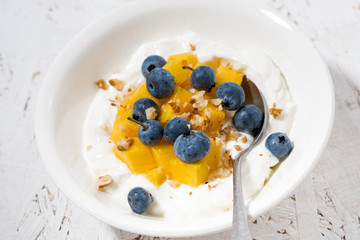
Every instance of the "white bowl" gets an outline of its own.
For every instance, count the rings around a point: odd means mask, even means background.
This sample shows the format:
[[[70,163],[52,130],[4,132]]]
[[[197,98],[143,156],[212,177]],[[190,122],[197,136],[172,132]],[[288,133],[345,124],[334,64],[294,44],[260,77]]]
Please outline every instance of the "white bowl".
[[[248,206],[249,215],[253,217],[263,213],[289,195],[307,175],[315,165],[325,146],[330,134],[334,116],[334,93],[331,78],[327,68],[312,44],[294,24],[261,6],[239,1],[224,2],[203,0],[197,1],[186,0],[178,1],[160,0],[156,1],[135,1],[107,15],[81,32],[67,45],[54,62],[43,83],[38,99],[36,117],[36,137],[42,159],[52,178],[64,193],[74,202],[88,213],[109,224],[127,231],[156,236],[170,236],[175,237],[208,234],[231,228],[231,215],[227,214],[200,221],[184,222],[180,224],[134,214],[126,214],[115,211],[96,198],[92,180],[81,153],[82,127],[89,105],[97,91],[92,83],[105,75],[123,68],[133,52],[143,43],[160,38],[172,37],[188,31],[194,31],[201,37],[227,45],[246,44],[267,54],[277,65],[283,73],[294,98],[298,105],[296,118],[291,135],[295,147],[289,158],[280,166],[264,189]]]

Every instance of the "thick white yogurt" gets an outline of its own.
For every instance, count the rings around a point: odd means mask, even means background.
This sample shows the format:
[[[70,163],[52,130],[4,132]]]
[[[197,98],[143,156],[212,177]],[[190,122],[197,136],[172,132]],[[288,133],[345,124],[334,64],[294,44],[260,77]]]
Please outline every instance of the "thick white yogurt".
[[[155,200],[148,214],[176,221],[193,218],[206,217],[232,211],[232,176],[222,179],[217,179],[208,183],[212,185],[219,184],[216,188],[209,189],[208,184],[203,184],[196,188],[193,188],[183,184],[178,188],[172,188],[166,182],[157,188],[141,175],[133,175],[125,164],[118,159],[112,151],[113,144],[108,142],[117,110],[116,107],[110,105],[109,99],[114,99],[118,93],[113,87],[106,91],[99,90],[89,110],[83,130],[83,154],[94,177],[94,181],[101,175],[110,174],[115,181],[105,189],[107,196],[103,200],[131,212],[127,202],[127,194],[133,187],[140,186],[151,192]],[[226,59],[236,69],[242,69],[245,73],[262,91],[267,101],[268,107],[271,108],[273,103],[284,110],[277,120],[270,116],[266,133],[261,141],[246,158],[242,171],[244,195],[247,204],[260,192],[272,172],[271,168],[279,162],[265,147],[265,139],[271,133],[280,131],[290,134],[296,109],[287,85],[279,70],[268,57],[261,53],[243,51],[238,48],[232,48],[199,38],[195,33],[187,33],[179,37],[147,43],[143,45],[134,53],[125,70],[120,73],[109,75],[109,79],[114,78],[126,81],[125,89],[137,85],[144,80],[140,70],[143,59],[150,55],[155,54],[161,55],[166,59],[171,55],[190,51],[190,43],[197,46],[194,52],[201,62],[209,60],[215,56]],[[234,148],[233,144],[239,144],[244,150],[251,142],[253,137],[246,135],[249,140],[247,143],[229,141],[225,147],[234,156],[238,153]]]

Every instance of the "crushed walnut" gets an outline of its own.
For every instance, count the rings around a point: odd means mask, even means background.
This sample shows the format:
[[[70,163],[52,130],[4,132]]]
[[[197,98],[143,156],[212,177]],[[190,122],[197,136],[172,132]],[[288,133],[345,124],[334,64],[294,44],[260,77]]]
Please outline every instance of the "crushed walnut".
[[[213,186],[209,184],[208,183],[208,188],[210,192],[213,188],[216,188],[219,184],[218,183],[214,185]]]
[[[191,51],[195,51],[196,49],[196,45],[194,45],[190,43],[190,45]]]
[[[111,176],[107,174],[108,175],[100,176],[99,177],[96,183],[99,190],[101,190],[105,187],[112,183],[113,182],[113,178]]]
[[[154,107],[150,107],[145,110],[146,115],[146,119],[148,120],[152,120],[156,119],[157,115],[156,110]]]
[[[221,129],[219,133],[221,134],[219,135],[225,135],[229,134],[234,127],[232,126],[228,126],[226,127],[222,129]]]
[[[244,135],[241,139],[242,144],[243,143],[246,143],[247,141],[247,137],[245,136]]]
[[[195,110],[200,111],[204,109],[207,105],[208,104],[208,100],[204,99],[204,97],[205,91],[203,90],[198,92],[190,98],[190,102]]]
[[[180,182],[175,180],[170,180],[169,182],[168,180],[168,185],[173,188],[177,188],[181,186]]]
[[[126,139],[121,139],[117,141],[116,142],[117,149],[120,151],[124,151],[130,148],[130,146],[132,146],[134,142],[134,139],[128,138],[124,138]]]
[[[107,90],[108,88],[108,86],[104,80],[105,79],[101,79],[97,81],[94,83],[98,86],[97,87],[103,90]]]
[[[109,79],[109,84],[114,87],[117,91],[122,91],[125,85],[125,82],[121,80],[115,79],[111,79],[110,81]]]
[[[240,136],[240,133],[236,130],[232,129],[229,134],[228,133],[226,137],[228,141],[229,140],[237,141]]]
[[[236,150],[237,151],[241,151],[242,149],[243,148],[239,145],[234,145],[234,147]]]
[[[90,150],[93,148],[91,145],[88,145],[86,149],[89,151]]]
[[[222,99],[218,98],[214,99],[212,99],[210,100],[213,105],[218,106],[222,103]]]
[[[174,102],[169,102],[168,104],[171,106],[175,113],[179,113],[180,112],[180,108],[178,103]]]
[[[192,194],[192,192],[189,192],[190,197]]]
[[[208,133],[210,130],[213,124],[212,120],[207,116],[205,116],[203,126],[203,132]]]
[[[269,112],[274,118],[275,119],[282,113],[283,109],[276,108],[276,103],[273,103],[273,108],[271,108],[270,107]]]
[[[105,124],[102,124],[99,126],[101,130],[105,131],[106,133],[109,129],[108,130],[108,125],[104,123]]]
[[[197,127],[201,127],[203,125],[204,119],[204,118],[197,114],[196,114],[192,116],[190,120],[190,122],[192,125],[192,126],[196,128]]]

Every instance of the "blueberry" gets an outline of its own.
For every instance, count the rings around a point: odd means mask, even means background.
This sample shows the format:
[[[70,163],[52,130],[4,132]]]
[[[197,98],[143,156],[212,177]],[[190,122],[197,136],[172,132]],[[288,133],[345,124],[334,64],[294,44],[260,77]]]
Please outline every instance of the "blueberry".
[[[141,68],[142,73],[145,78],[147,78],[149,74],[153,69],[158,68],[162,68],[166,63],[165,59],[158,55],[152,55],[150,56],[149,56],[144,60],[142,65]]]
[[[215,73],[213,69],[207,66],[198,66],[192,73],[190,78],[192,87],[198,90],[204,90],[210,92],[213,87],[215,86]]]
[[[174,144],[175,141],[178,136],[185,133],[189,132],[191,130],[191,126],[190,122],[186,119],[182,117],[177,117],[166,123],[164,130],[164,136],[165,140],[171,144]]]
[[[161,139],[163,135],[163,128],[159,121],[153,120],[148,120],[143,123],[143,125],[147,127],[140,126],[138,133],[139,140],[145,145],[150,146],[152,146],[158,143]]]
[[[279,158],[283,158],[289,155],[293,147],[291,142],[289,138],[283,133],[279,132],[271,134],[267,138],[265,144],[266,148],[276,157]]]
[[[143,122],[147,120],[146,117],[146,109],[151,108],[149,107],[154,107],[157,115],[155,119],[157,119],[159,115],[159,108],[157,104],[151,99],[147,98],[142,98],[138,100],[133,104],[133,112],[132,117],[136,120]]]
[[[222,99],[222,105],[224,109],[229,110],[236,110],[240,108],[244,102],[245,100],[245,94],[243,88],[239,85],[235,83],[231,82],[226,82],[221,84],[220,84],[215,93],[216,97]]]
[[[254,105],[250,104],[240,108],[235,114],[233,118],[233,122],[237,130],[240,131],[246,132],[252,134],[257,134],[261,129],[263,122],[263,113],[259,108]]]
[[[154,97],[159,99],[163,99],[171,96],[174,90],[175,85],[174,78],[170,72],[164,69],[160,68],[156,68],[150,72],[147,78],[146,83],[147,89],[150,94]]]
[[[128,202],[133,212],[140,214],[145,213],[148,209],[153,201],[152,195],[142,188],[140,187],[135,187],[137,188],[133,188],[128,194]]]
[[[211,143],[209,137],[205,133],[198,131],[192,130],[188,132],[177,137],[174,144],[174,151],[176,156],[181,160],[186,163],[194,163],[202,159],[209,153],[210,149],[210,145]]]

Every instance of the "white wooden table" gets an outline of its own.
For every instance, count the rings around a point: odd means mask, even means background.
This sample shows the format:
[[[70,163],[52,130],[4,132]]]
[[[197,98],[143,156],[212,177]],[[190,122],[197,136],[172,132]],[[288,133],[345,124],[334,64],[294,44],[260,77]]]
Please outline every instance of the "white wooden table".
[[[64,196],[49,177],[39,157],[35,141],[34,128],[34,117],[36,97],[45,74],[56,55],[74,35],[89,23],[115,8],[130,1],[122,0],[0,0],[0,192],[0,239],[98,239],[102,240],[115,239],[159,239],[126,232],[113,228],[86,214]],[[295,191],[292,196],[264,215],[253,220],[251,224],[254,239],[260,240],[281,239],[302,239],[360,240],[360,35],[360,0],[257,0],[296,23],[314,43],[329,66],[336,90],[336,117],[331,139],[315,170]],[[190,239],[229,239],[230,232],[225,232],[216,235]]]

